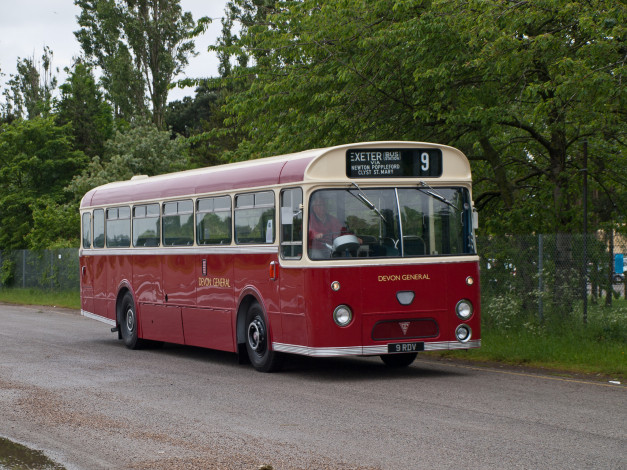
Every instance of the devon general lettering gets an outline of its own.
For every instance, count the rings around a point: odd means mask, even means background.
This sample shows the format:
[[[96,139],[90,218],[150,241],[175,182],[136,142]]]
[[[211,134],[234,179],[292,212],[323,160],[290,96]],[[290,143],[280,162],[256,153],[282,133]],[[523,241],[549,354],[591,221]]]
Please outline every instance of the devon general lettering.
[[[412,274],[390,275],[378,275],[378,281],[381,282],[403,281],[414,280],[430,280],[429,274],[425,274],[419,273],[421,274]]]
[[[198,287],[230,287],[230,278],[224,278],[216,277],[212,278],[206,277],[199,277],[198,280]]]

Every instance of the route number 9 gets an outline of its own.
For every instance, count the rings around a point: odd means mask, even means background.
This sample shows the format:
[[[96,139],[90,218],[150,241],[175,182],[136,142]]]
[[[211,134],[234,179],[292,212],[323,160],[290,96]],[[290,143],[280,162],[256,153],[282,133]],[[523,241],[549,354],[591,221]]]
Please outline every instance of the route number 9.
[[[421,152],[421,170],[426,172],[427,171],[429,170],[429,155],[427,152],[423,152],[422,154]]]

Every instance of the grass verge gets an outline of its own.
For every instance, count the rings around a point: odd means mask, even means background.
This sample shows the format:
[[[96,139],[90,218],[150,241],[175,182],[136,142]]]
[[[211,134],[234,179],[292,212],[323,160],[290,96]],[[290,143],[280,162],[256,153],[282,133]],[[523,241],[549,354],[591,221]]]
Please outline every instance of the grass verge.
[[[541,323],[532,315],[514,311],[509,316],[501,304],[492,305],[489,301],[485,303],[482,320],[482,348],[463,351],[450,351],[432,354],[440,356],[461,358],[474,361],[493,362],[576,373],[599,375],[616,378],[622,381],[627,380],[627,300],[621,299],[615,301],[611,307],[599,305],[590,305],[587,324],[583,324],[581,312],[575,311],[567,318],[558,315],[548,316]]]
[[[606,376],[619,379],[623,381],[627,379],[627,347],[625,343],[611,340],[599,341],[593,336],[585,333],[573,334],[532,334],[528,332],[508,333],[484,331],[482,335],[482,345],[480,349],[426,353],[425,354],[483,362],[492,362],[558,371]]]
[[[16,304],[29,305],[42,305],[76,309],[80,309],[80,295],[78,291],[59,291],[29,288],[0,288],[0,302],[4,302]]]

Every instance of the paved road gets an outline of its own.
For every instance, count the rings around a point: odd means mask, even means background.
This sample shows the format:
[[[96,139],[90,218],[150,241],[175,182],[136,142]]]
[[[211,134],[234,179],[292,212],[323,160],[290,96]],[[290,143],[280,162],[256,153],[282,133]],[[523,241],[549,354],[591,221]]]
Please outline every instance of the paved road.
[[[158,350],[129,351],[109,331],[109,327],[66,310],[0,305],[0,435],[42,450],[71,469],[127,468],[132,469],[175,468],[257,469],[265,464],[277,469],[538,468],[627,468],[627,386],[574,379],[565,379],[508,370],[480,368],[423,358],[404,371],[387,370],[377,358],[361,358],[312,360],[296,358],[289,361],[286,372],[264,375],[237,363],[233,354],[170,345]]]

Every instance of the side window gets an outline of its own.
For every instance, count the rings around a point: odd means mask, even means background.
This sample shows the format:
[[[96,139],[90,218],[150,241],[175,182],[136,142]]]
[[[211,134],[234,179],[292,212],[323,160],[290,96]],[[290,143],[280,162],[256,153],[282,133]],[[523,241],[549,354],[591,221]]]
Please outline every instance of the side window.
[[[235,203],[235,239],[237,244],[270,244],[274,242],[275,237],[274,222],[275,216],[274,191],[265,191],[263,192],[242,194],[236,196]]]
[[[163,216],[162,220],[163,228],[163,244],[169,246],[188,246],[193,245],[194,239],[193,202],[191,199],[189,200],[167,202],[163,204]]]
[[[130,247],[130,208],[128,207],[107,208],[106,237],[107,247]]]
[[[302,257],[303,243],[302,233],[303,213],[303,200],[302,191],[299,187],[295,189],[288,189],[281,192],[281,210],[280,214],[281,220],[281,254],[284,259],[299,259]]]
[[[87,212],[82,214],[82,244],[83,248],[91,248],[91,214]]]
[[[138,247],[155,247],[160,245],[160,217],[159,204],[139,205],[133,208],[133,246]]]
[[[104,248],[105,244],[105,234],[104,209],[96,209],[93,213],[94,220],[93,221],[93,232],[94,230],[93,239],[93,248]]]
[[[199,245],[220,244],[231,244],[231,200],[229,196],[224,196],[220,197],[197,199],[196,231],[197,229],[197,242]]]

